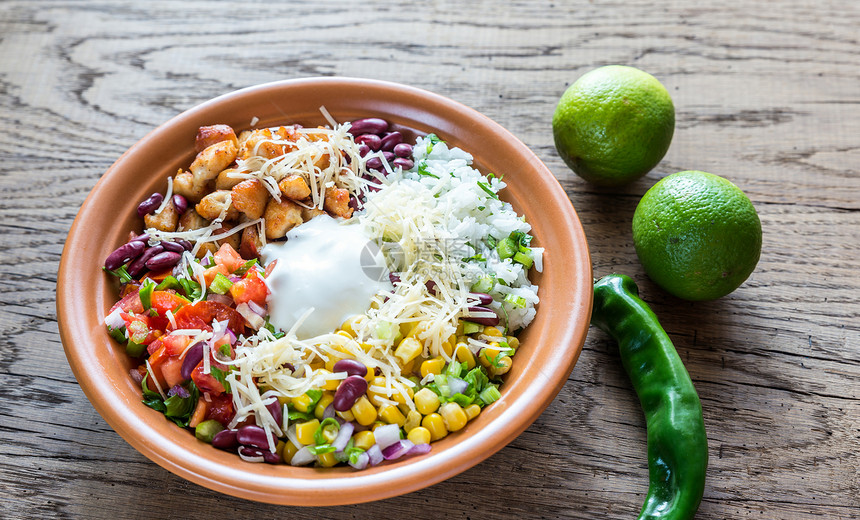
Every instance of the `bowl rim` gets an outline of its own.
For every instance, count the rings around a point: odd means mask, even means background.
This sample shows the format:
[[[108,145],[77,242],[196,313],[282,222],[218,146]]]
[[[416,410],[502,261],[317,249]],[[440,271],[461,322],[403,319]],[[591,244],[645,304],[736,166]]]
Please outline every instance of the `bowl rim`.
[[[582,350],[590,320],[592,268],[585,233],[570,200],[553,174],[524,143],[497,123],[468,106],[423,89],[385,81],[343,77],[323,77],[275,81],[232,91],[190,108],[158,126],[122,154],[91,189],[73,223],[63,249],[57,281],[57,315],[62,343],[70,366],[88,400],[111,427],[140,453],[169,471],[212,490],[247,499],[283,505],[339,505],[366,502],[396,496],[430,486],[474,466],[500,450],[531,425],[555,397],[565,383]],[[493,420],[463,440],[429,456],[419,457],[406,464],[382,465],[365,472],[323,471],[310,470],[299,477],[285,477],[273,473],[270,466],[248,464],[246,468],[225,467],[219,454],[202,455],[181,449],[181,445],[140,434],[154,431],[143,414],[129,413],[129,401],[119,396],[116,385],[102,376],[89,360],[86,345],[100,334],[106,337],[101,323],[87,323],[87,304],[105,306],[105,302],[89,296],[75,274],[92,267],[92,259],[100,250],[87,242],[87,224],[101,218],[96,200],[107,185],[118,183],[119,172],[131,158],[159,145],[171,127],[191,126],[212,108],[239,103],[265,93],[303,92],[330,87],[359,90],[359,97],[371,93],[383,100],[385,95],[421,102],[421,110],[457,116],[458,125],[505,140],[512,154],[535,171],[529,182],[536,184],[559,229],[565,229],[576,248],[577,259],[557,258],[561,274],[549,281],[558,284],[573,280],[583,282],[559,289],[570,309],[538,306],[538,315],[551,313],[554,321],[544,320],[562,346],[554,348],[550,366],[529,375],[533,380],[518,398],[507,403],[504,398],[492,406],[502,407],[501,419],[515,417],[516,421]]]

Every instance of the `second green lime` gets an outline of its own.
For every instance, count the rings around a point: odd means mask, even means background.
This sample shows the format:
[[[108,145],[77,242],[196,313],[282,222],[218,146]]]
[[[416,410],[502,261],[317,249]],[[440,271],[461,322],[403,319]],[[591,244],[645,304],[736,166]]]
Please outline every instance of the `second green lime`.
[[[669,148],[674,131],[675,117],[674,106],[666,88],[652,75],[631,66],[610,65],[593,70],[582,76],[564,92],[555,110],[552,123],[555,143],[558,152],[567,165],[580,177],[595,184],[607,186],[617,186],[631,182],[644,175],[660,162]]]

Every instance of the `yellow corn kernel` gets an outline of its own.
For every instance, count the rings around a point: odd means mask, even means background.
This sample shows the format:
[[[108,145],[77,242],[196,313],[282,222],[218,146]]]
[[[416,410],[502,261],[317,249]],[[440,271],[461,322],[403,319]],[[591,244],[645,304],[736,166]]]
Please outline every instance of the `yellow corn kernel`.
[[[467,368],[470,369],[474,368],[476,365],[476,361],[474,355],[468,347],[466,343],[458,343],[456,347],[454,356],[459,362],[467,364]]]
[[[409,431],[407,435],[407,439],[417,445],[420,444],[428,444],[431,440],[431,433],[427,428],[419,426]]]
[[[428,330],[430,323],[426,321],[422,321],[416,323],[408,332],[407,334],[404,334],[404,337],[413,338],[418,338]]]
[[[334,366],[337,362],[346,357],[345,356],[330,354],[329,360],[325,362],[325,370],[330,372],[334,372]]]
[[[279,442],[280,449],[279,452],[282,458],[285,463],[290,463],[293,457],[298,450],[298,448],[290,441],[284,442],[286,443]]]
[[[328,379],[319,389],[332,391],[336,391],[341,382],[341,380],[335,379]],[[325,377],[333,373],[328,370],[323,369],[318,372],[321,376]]]
[[[431,441],[436,441],[445,437],[448,433],[441,415],[437,413],[432,413],[425,416],[422,421],[422,427],[428,430],[431,435]]]
[[[367,318],[365,316],[360,314],[348,318],[342,325],[340,329],[348,333],[353,337],[357,335],[355,329],[359,322]]]
[[[393,390],[393,394],[391,399],[400,404],[406,404],[407,400],[413,400],[414,396],[414,391],[408,387],[404,387],[403,389],[407,396],[405,396],[395,387]]]
[[[488,368],[490,373],[495,376],[503,375],[509,371],[512,365],[512,359],[508,356],[503,356],[498,360],[496,364]]]
[[[468,420],[467,416],[460,405],[455,402],[447,402],[439,408],[439,414],[442,418],[446,429],[451,432],[457,431],[463,428],[466,424]]]
[[[292,398],[292,403],[296,411],[304,413],[308,412],[308,408],[312,402],[312,398],[306,394],[303,394],[299,396]]]
[[[332,467],[336,465],[338,461],[335,457],[334,452],[330,452],[326,453],[321,453],[317,455],[318,462],[321,467]]]
[[[407,433],[413,429],[420,426],[421,421],[422,417],[421,413],[415,410],[410,410],[406,415],[405,421],[402,427]]]
[[[438,395],[428,388],[423,388],[415,394],[414,399],[416,410],[423,415],[429,415],[436,411],[440,405],[440,401]]]
[[[506,340],[510,348],[515,349],[519,348],[519,342],[518,338],[512,336],[508,336]]]
[[[315,359],[314,361],[308,364],[308,368],[312,370],[316,370],[325,368],[325,362],[320,359]]]
[[[373,423],[377,418],[377,410],[365,396],[361,396],[352,407],[350,411],[351,411],[355,419],[360,425],[367,426]]]
[[[503,336],[501,332],[498,328],[489,326],[484,328],[483,333],[484,335],[496,337],[501,337]]]
[[[412,360],[411,360],[403,365],[402,364],[401,370],[401,374],[405,376],[412,374],[414,370],[414,366],[417,358]]]
[[[334,334],[342,336],[349,339],[354,339],[354,334],[348,331],[342,329],[338,331]]]
[[[315,442],[314,435],[319,427],[320,425],[320,421],[316,419],[309,420],[311,421],[301,422],[296,424],[296,435],[298,442],[304,445],[314,444]]]
[[[354,447],[362,449],[366,451],[375,444],[375,437],[372,431],[366,430],[354,434],[353,439]]]
[[[368,353],[373,347],[371,344],[367,343],[360,343],[360,346],[365,353]]]
[[[335,411],[336,415],[340,417],[346,421],[352,421],[356,420],[351,410],[347,410],[342,412],[338,411]]]
[[[324,392],[314,409],[314,414],[317,419],[322,420],[326,408],[333,402],[334,398],[334,394],[330,392]]]
[[[489,347],[482,349],[480,353],[479,360],[484,367],[489,369],[493,365],[493,361],[498,357],[501,351],[499,349],[499,344],[495,342],[491,342]]]
[[[440,374],[445,365],[445,360],[441,357],[437,357],[423,361],[420,367],[420,373],[423,378],[432,373],[432,374],[436,375]]]
[[[445,341],[441,343],[441,349],[444,354],[449,358],[453,355],[454,349],[454,343],[452,343],[448,341]]]
[[[419,341],[412,337],[408,337],[401,340],[394,353],[394,354],[401,362],[402,365],[406,365],[410,361],[416,358],[423,350],[423,346]]]
[[[401,427],[405,424],[406,418],[397,407],[387,404],[379,408],[378,413],[379,417],[386,423],[391,424],[396,424]]]
[[[373,387],[383,388],[382,389],[386,388],[386,378],[382,376],[375,376],[369,380],[368,389],[366,393],[368,398],[370,399],[372,403],[379,404],[382,402],[377,399],[379,398],[388,399],[388,396],[383,392],[372,390]]]
[[[470,421],[477,417],[481,412],[481,407],[477,404],[471,404],[464,408],[463,410],[466,415],[468,421]]]
[[[399,325],[399,330],[402,337],[408,337],[412,331],[418,324],[420,322],[404,322]]]

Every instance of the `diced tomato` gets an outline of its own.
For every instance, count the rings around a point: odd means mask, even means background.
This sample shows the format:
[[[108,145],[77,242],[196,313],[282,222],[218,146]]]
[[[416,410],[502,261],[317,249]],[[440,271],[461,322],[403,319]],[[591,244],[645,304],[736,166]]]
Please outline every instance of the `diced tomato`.
[[[151,354],[148,360],[154,377],[158,380],[159,384],[164,390],[167,383],[161,370],[162,366],[169,358],[163,345]],[[151,389],[155,390],[154,385],[150,384]]]
[[[143,305],[139,297],[139,293],[136,289],[134,292],[130,292],[119,301],[112,306],[109,312],[113,312],[115,309],[119,308],[128,313],[134,313],[139,314],[144,312]]]
[[[175,314],[175,320],[178,329],[197,329],[211,331],[213,320],[221,321],[228,320],[228,326],[234,333],[238,335],[243,333],[245,320],[240,314],[233,309],[223,304],[217,302],[204,300],[191,305],[187,305],[179,309]]]
[[[211,419],[216,420],[226,427],[234,417],[235,413],[233,405],[232,396],[229,394],[224,394],[220,395],[211,395],[210,398],[209,407],[206,413],[206,419]]]
[[[166,382],[168,387],[172,387],[176,385],[181,384],[185,381],[181,374],[182,360],[177,356],[173,356],[166,359],[161,366],[161,372]]]
[[[178,356],[187,348],[191,340],[190,336],[180,335],[163,335],[158,340],[164,344],[166,352],[169,356]]]
[[[268,292],[268,288],[256,269],[250,269],[244,278],[236,282],[230,287],[229,291],[236,304],[245,303],[249,301],[253,301],[261,306],[265,305]]]
[[[210,268],[207,268],[204,272],[204,278],[208,287],[219,273],[225,276],[229,276],[230,272],[227,267],[221,264],[217,264]]]
[[[202,361],[191,373],[191,378],[197,386],[200,391],[209,393],[212,395],[220,395],[225,392],[225,387],[210,373],[206,375],[203,371],[204,369]]]
[[[245,261],[234,248],[225,242],[214,255],[215,263],[218,265],[222,265],[227,268],[228,272],[225,275],[233,272],[241,267],[245,264]]]
[[[143,345],[148,345],[158,338],[162,333],[159,329],[155,329],[150,322],[150,318],[144,315],[131,314],[121,311],[120,315],[125,321],[129,339],[135,343]]]
[[[156,310],[161,317],[165,316],[167,311],[169,310],[175,313],[178,309],[186,305],[191,304],[189,300],[171,291],[153,291],[151,295],[151,308]]]
[[[140,288],[140,284],[137,280],[133,280],[121,286],[120,295],[120,299],[124,298],[132,293],[137,293]]]

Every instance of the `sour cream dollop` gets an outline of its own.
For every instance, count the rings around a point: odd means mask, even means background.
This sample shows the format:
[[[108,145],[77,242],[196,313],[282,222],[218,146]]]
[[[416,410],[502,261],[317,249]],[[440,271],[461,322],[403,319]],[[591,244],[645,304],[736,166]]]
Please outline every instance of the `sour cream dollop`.
[[[277,259],[276,265],[266,280],[271,293],[267,299],[271,324],[288,332],[309,309],[315,309],[295,333],[301,340],[335,331],[351,316],[363,313],[368,309],[372,297],[381,291],[392,289],[380,249],[363,233],[361,225],[340,223],[324,213],[293,229],[286,234],[287,242],[269,243],[261,251],[262,261],[267,265]]]

